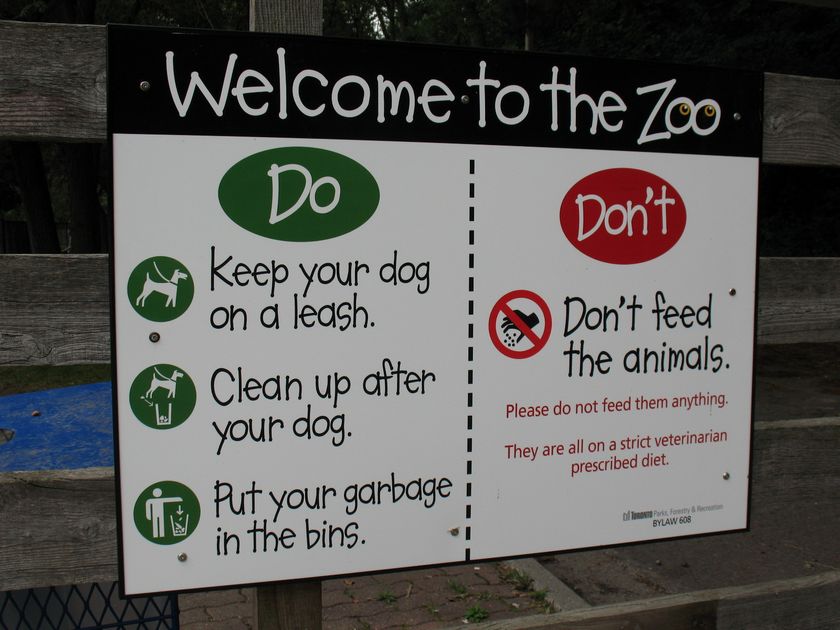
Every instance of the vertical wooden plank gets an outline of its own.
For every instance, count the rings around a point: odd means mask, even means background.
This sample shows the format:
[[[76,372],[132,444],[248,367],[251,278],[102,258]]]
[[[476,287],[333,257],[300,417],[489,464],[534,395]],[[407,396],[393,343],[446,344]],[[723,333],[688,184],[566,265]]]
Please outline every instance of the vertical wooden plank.
[[[257,589],[256,606],[257,627],[261,630],[322,630],[322,587],[320,579],[262,586]],[[318,35],[322,34],[322,19],[323,5],[322,0],[289,0],[283,3],[272,0],[250,0],[250,29],[256,31]]]
[[[322,630],[322,603],[321,596],[322,586],[320,580],[311,580],[268,585],[257,587],[256,606],[257,626],[259,630]]]
[[[277,32],[310,35],[322,35],[323,4],[322,0],[290,0],[283,2],[267,0],[250,0],[250,31]]]

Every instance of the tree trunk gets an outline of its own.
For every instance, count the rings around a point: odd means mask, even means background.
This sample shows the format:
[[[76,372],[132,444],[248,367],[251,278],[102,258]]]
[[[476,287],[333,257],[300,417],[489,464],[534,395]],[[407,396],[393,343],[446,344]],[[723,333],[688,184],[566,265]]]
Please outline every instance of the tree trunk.
[[[66,144],[61,147],[67,169],[68,181],[68,197],[70,228],[70,252],[75,253],[97,253],[102,251],[100,232],[101,207],[97,193],[97,186],[100,146],[91,144]]]
[[[25,212],[31,253],[59,253],[60,249],[40,147],[37,143],[23,142],[10,142],[13,160]]]
[[[313,35],[322,35],[323,7],[323,0],[289,0],[281,2],[274,0],[250,0],[250,30],[255,31]]]
[[[468,0],[463,4],[462,9],[465,20],[465,25],[469,39],[470,46],[475,47],[485,47],[485,36],[476,0]]]

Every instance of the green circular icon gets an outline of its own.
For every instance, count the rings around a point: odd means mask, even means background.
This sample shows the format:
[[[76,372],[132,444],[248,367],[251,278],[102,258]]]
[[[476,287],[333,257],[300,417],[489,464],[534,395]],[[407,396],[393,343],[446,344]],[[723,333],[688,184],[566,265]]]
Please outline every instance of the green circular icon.
[[[144,369],[134,380],[129,391],[129,402],[134,415],[145,425],[154,429],[170,429],[178,426],[187,420],[195,407],[197,397],[195,385],[189,375],[179,367],[169,364],[157,364]]]
[[[145,260],[135,267],[128,279],[127,292],[130,302],[137,313],[146,319],[157,322],[171,321],[184,313],[190,305],[194,295],[194,284],[192,275],[184,265],[175,259],[164,256],[156,256]]]
[[[200,518],[200,505],[196,496],[186,485],[173,481],[161,481],[147,487],[136,500],[133,512],[135,524],[140,534],[154,544],[169,545],[181,542],[191,535],[196,528]]]

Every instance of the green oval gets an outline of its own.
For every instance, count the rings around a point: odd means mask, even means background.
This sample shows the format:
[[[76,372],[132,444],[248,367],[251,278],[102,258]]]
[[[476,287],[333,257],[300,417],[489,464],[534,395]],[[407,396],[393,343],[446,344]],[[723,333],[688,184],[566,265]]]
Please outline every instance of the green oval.
[[[379,203],[380,193],[376,180],[367,169],[353,159],[332,151],[308,147],[287,147],[266,150],[244,158],[232,166],[221,179],[218,194],[220,203],[227,216],[241,227],[260,236],[283,241],[304,242],[325,240],[348,233],[364,224],[374,213]]]

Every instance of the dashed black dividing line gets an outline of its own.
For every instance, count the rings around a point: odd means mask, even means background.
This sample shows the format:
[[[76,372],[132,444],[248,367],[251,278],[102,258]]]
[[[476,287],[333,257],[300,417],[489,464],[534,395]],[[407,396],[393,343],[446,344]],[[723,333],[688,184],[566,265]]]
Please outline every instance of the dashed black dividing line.
[[[474,335],[474,272],[475,258],[474,254],[475,238],[474,224],[475,220],[475,184],[474,180],[475,172],[475,159],[469,159],[469,195],[468,218],[469,225],[468,236],[468,280],[467,284],[468,292],[468,314],[467,379],[467,430],[468,436],[466,442],[467,457],[466,464],[466,480],[465,537],[466,544],[465,551],[465,562],[470,562],[471,519],[472,513],[471,499],[472,495],[472,481],[473,463],[472,459],[473,441],[471,435],[473,428],[473,416],[472,411],[474,400],[473,390],[474,378],[473,362],[474,358],[474,347],[473,343]]]

